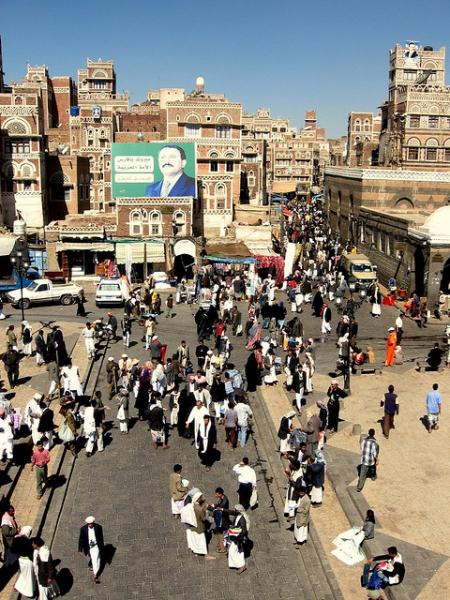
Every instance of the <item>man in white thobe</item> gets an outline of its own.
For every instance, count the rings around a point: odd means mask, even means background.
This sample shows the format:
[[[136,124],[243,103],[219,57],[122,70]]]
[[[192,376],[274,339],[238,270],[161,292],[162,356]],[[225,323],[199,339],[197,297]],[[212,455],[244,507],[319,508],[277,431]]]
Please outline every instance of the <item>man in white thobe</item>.
[[[196,399],[196,406],[192,409],[186,422],[186,428],[188,428],[193,421],[194,427],[195,444],[197,451],[199,448],[198,432],[201,424],[203,423],[203,419],[205,415],[209,415],[209,410],[205,407],[200,399]]]
[[[6,412],[4,408],[0,408],[0,459],[3,463],[6,460],[13,460],[13,434],[11,426],[7,418]]]
[[[78,551],[89,557],[89,565],[92,570],[95,583],[100,583],[98,577],[101,567],[102,553],[104,545],[103,536],[103,530],[101,526],[95,522],[95,516],[90,516],[85,519],[85,524],[80,530]]]
[[[43,411],[40,405],[43,398],[43,395],[39,393],[35,393],[31,400],[26,404],[24,419],[26,424],[29,428],[31,432],[33,441],[35,445],[42,437],[42,433],[38,432],[39,421]]]

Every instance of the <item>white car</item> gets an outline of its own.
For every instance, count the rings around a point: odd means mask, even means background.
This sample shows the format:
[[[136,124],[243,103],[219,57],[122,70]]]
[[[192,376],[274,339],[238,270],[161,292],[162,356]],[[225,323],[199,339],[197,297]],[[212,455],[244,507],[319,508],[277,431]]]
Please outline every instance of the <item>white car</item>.
[[[123,306],[124,300],[120,279],[101,279],[96,290],[95,300],[97,306],[108,305],[112,305]]]
[[[46,303],[60,303],[63,305],[70,305],[78,295],[82,293],[83,289],[79,286],[75,284],[54,284],[48,279],[36,279],[27,287],[22,290],[15,290],[8,293],[7,297],[14,307],[22,307],[26,310],[31,304]]]

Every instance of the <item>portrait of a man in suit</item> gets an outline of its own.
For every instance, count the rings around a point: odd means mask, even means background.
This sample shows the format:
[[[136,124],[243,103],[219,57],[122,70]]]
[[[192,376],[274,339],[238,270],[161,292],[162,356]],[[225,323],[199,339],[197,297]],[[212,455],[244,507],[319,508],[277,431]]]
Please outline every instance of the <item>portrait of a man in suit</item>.
[[[175,145],[165,145],[160,151],[158,156],[159,168],[164,177],[161,180],[148,185],[145,192],[145,196],[150,197],[161,197],[196,196],[196,192],[195,179],[185,174],[184,170],[187,161],[184,149]]]

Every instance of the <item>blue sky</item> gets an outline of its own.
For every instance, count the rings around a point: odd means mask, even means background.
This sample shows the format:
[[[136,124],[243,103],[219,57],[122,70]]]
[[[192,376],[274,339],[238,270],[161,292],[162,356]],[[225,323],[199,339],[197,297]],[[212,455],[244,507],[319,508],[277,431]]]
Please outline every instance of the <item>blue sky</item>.
[[[133,101],[144,100],[148,88],[179,87],[192,90],[197,74],[205,77],[207,91],[225,93],[230,100],[242,102],[246,111],[251,112],[258,107],[270,107],[274,116],[288,117],[294,127],[302,125],[305,110],[316,108],[320,125],[326,127],[329,137],[346,133],[347,113],[352,110],[375,110],[387,96],[388,48],[411,39],[436,47],[447,46],[450,34],[450,0],[396,2],[384,0],[372,3],[367,0],[318,0],[314,2],[301,0],[175,0],[158,2],[154,0],[79,0],[73,3],[66,0],[3,0],[1,10],[0,32],[2,36],[6,81],[19,80],[26,70],[26,63],[47,65],[51,75],[76,75],[77,69],[84,66],[87,58],[114,59],[118,80],[118,90],[128,90]]]

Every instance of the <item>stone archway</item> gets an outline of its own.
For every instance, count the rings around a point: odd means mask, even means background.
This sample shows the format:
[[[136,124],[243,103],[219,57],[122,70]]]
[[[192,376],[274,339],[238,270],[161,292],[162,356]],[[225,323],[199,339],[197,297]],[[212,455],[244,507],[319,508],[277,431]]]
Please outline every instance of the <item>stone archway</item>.
[[[425,263],[426,265],[425,257],[423,251],[421,247],[417,247],[414,253],[415,282],[415,292],[420,296],[424,296],[425,286]]]
[[[448,294],[450,290],[450,256],[445,263],[443,268],[441,282],[440,287],[440,291],[444,292],[444,293]]]

